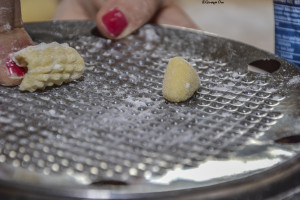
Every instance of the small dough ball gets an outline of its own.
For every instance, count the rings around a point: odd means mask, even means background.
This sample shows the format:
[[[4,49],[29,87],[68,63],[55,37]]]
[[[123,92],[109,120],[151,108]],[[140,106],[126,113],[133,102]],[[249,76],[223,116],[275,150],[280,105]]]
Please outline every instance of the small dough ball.
[[[179,57],[175,57],[170,59],[165,72],[164,77],[163,84],[163,88],[162,92],[165,99],[172,102],[181,102],[186,100],[190,98],[200,86],[200,81],[197,73],[193,67],[186,61],[183,58]]]

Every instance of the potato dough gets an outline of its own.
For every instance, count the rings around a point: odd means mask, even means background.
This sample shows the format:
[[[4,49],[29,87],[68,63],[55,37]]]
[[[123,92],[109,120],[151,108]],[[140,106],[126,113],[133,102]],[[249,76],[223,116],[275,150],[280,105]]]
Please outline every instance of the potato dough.
[[[184,101],[190,98],[200,86],[200,81],[197,73],[193,67],[186,61],[183,58],[179,57],[175,57],[170,59],[168,64],[164,75],[163,86],[163,90],[162,90],[164,98],[165,98],[169,101],[174,102],[179,102]]]
[[[60,85],[64,82],[69,82],[79,78],[83,74],[85,65],[83,59],[76,50],[68,46],[68,44],[59,44],[56,42],[46,44],[45,42],[35,46],[30,46],[15,53],[11,56],[18,66],[27,68],[27,72],[24,76],[22,81],[19,87],[21,91],[28,91],[32,92],[38,89],[43,89],[47,86]]]

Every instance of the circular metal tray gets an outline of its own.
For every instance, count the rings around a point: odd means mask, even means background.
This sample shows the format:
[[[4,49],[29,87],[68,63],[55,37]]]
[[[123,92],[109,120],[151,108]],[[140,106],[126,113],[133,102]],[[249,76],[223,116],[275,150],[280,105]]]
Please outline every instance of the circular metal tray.
[[[20,92],[17,87],[0,87],[0,194],[8,198],[51,199],[188,199],[265,199],[293,190],[299,183],[299,122],[299,90],[300,74],[298,69],[284,60],[272,54],[244,44],[204,32],[180,28],[146,25],[132,35],[124,39],[115,41],[103,38],[97,31],[94,21],[53,21],[24,24],[27,30],[35,42],[53,42],[67,43],[78,51],[85,60],[86,68],[84,75],[80,80],[34,93]],[[202,86],[191,99],[182,103],[170,103],[163,98],[161,91],[164,71],[169,59],[175,56],[181,56],[191,63],[198,72]]]

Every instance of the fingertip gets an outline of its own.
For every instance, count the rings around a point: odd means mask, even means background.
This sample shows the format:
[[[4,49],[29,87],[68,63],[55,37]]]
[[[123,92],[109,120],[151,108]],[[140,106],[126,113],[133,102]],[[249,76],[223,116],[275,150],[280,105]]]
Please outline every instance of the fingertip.
[[[23,79],[18,79],[10,78],[9,74],[8,69],[7,69],[4,67],[0,67],[0,85],[9,86],[14,86],[19,85],[22,80]]]
[[[127,35],[125,31],[125,30],[128,25],[128,20],[126,16],[122,10],[116,7],[109,10],[104,9],[99,11],[96,17],[97,17],[97,26],[100,32],[106,37],[112,39],[118,39],[126,36]]]
[[[3,58],[1,61],[0,72],[0,84],[3,85],[8,86],[12,86],[19,85],[21,82],[26,72],[26,69],[18,66],[9,55],[7,59]]]
[[[128,1],[120,0],[110,0],[105,3],[101,8],[96,17],[97,25],[100,32],[106,37],[112,39],[119,39],[125,37],[133,32],[149,21],[153,16],[159,7],[159,1],[153,0],[132,0]]]
[[[9,33],[1,33],[0,36],[0,44],[1,42],[0,51],[0,85],[11,86],[19,85],[22,80],[22,76],[24,75],[20,70],[13,65],[13,63],[8,60],[10,54],[17,51],[22,49],[28,46],[33,45],[33,43],[30,37],[27,33],[24,28],[19,28],[11,30]]]

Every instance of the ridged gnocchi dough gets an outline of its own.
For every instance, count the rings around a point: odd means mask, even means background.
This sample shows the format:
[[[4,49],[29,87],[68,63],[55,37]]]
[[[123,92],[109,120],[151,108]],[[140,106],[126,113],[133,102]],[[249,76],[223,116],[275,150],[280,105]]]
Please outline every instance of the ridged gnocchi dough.
[[[28,68],[19,87],[20,90],[24,91],[28,91],[32,92],[38,89],[43,89],[48,86],[56,85],[60,85],[65,82],[69,82],[79,78],[83,74],[85,65],[83,59],[76,50],[72,48],[67,44],[60,44],[56,42],[47,44],[43,43],[34,46],[30,46],[15,53],[12,56],[14,61],[18,66]]]
[[[172,102],[181,102],[186,100],[190,98],[200,86],[200,82],[199,77],[197,73],[193,67],[186,61],[183,58],[179,57],[175,57],[170,59],[168,64],[164,75],[163,86],[162,92],[165,99]]]

